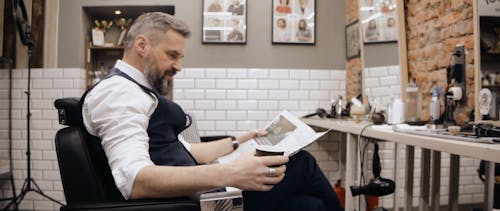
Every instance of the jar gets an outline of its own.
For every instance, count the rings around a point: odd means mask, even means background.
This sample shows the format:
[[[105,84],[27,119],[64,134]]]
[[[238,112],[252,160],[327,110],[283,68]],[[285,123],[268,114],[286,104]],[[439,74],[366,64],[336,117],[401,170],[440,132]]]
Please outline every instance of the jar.
[[[404,115],[405,113],[405,122],[410,124],[412,123],[416,123],[421,121],[421,113],[422,107],[421,105],[422,97],[416,84],[412,81],[407,85],[406,90],[406,97],[404,102],[405,108]]]

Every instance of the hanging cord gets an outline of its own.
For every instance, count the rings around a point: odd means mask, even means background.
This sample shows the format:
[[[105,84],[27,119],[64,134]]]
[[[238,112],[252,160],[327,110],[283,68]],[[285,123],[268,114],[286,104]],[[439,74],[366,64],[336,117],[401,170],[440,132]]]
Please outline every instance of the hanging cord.
[[[360,180],[358,181],[359,185],[360,186],[365,184],[364,167],[364,157],[368,144],[369,140],[367,140],[365,144],[364,142],[362,149],[363,148],[360,152],[361,153],[360,156]],[[364,126],[358,136],[358,139],[361,143],[361,138],[363,137],[363,133],[366,129],[367,128],[373,125],[374,124],[369,124],[365,126]],[[358,209],[360,209],[361,205],[361,200],[358,200]],[[366,196],[364,196],[365,200],[365,203],[367,203]],[[361,147],[359,148],[361,149]]]

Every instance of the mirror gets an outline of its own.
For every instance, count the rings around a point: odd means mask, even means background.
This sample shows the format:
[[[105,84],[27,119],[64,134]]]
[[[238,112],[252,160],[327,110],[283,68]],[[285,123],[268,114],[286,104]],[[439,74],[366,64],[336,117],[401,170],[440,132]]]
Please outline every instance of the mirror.
[[[363,85],[363,94],[365,103],[369,102],[372,106],[376,106],[377,108],[386,110],[389,103],[395,98],[401,98],[401,72],[399,47],[398,42],[401,41],[399,34],[399,18],[398,18],[400,6],[398,1],[394,0],[359,0],[359,6],[362,40],[361,54]]]
[[[500,112],[499,103],[500,105],[500,8],[500,1],[478,1],[475,10],[475,23],[476,27],[474,32],[475,36],[475,52],[476,64],[477,71],[475,77],[476,93],[476,120],[499,120]]]
[[[19,35],[20,38],[23,45],[31,47],[33,46],[33,42],[31,38],[31,31],[29,21],[25,4],[23,0],[14,0],[12,6],[15,24],[17,28]]]

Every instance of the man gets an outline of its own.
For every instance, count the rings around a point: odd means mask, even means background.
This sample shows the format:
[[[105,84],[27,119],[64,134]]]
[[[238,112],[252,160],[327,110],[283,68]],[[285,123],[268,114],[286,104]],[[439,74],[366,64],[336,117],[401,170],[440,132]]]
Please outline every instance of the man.
[[[242,16],[244,13],[244,5],[240,3],[240,0],[232,0],[232,4],[228,7],[227,12],[229,12],[233,15]]]
[[[89,133],[99,137],[108,160],[117,187],[126,199],[155,198],[164,198],[185,196],[230,186],[244,189],[243,193],[245,210],[288,210],[308,208],[315,210],[340,210],[338,201],[330,184],[316,164],[314,158],[306,152],[301,152],[290,158],[283,156],[273,156],[259,157],[249,154],[240,157],[232,163],[223,164],[199,165],[210,162],[223,155],[230,153],[242,143],[258,135],[264,135],[266,132],[251,132],[236,138],[229,138],[207,143],[187,144],[178,138],[179,133],[187,127],[188,123],[185,113],[177,104],[163,97],[166,92],[166,83],[180,70],[185,48],[185,40],[189,35],[189,29],[184,23],[164,13],[155,12],[141,15],[129,29],[123,59],[118,61],[108,76],[84,95],[82,111],[85,126]]]
[[[220,0],[213,0],[213,2],[208,6],[207,11],[210,12],[222,12],[222,7],[220,3]]]
[[[228,34],[227,39],[229,41],[238,41],[240,42],[244,40],[244,36],[242,32],[240,32],[238,28],[239,28],[239,23],[240,23],[238,19],[232,19],[233,30]]]

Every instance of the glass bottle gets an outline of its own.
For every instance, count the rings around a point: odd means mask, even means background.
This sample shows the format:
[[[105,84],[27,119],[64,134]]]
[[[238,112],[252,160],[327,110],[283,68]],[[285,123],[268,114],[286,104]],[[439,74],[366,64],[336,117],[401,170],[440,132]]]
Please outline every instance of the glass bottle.
[[[405,116],[405,120],[407,124],[417,123],[421,121],[421,109],[422,109],[421,105],[422,97],[417,86],[416,85],[413,80],[407,85],[406,90],[406,97],[404,102],[405,112],[404,110]]]

